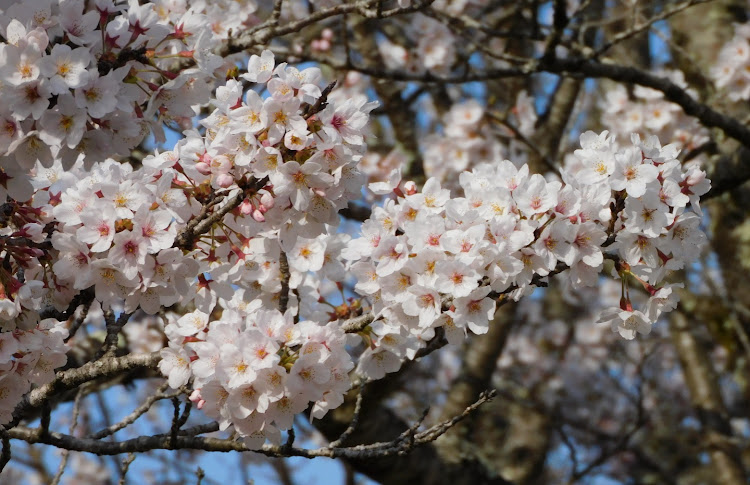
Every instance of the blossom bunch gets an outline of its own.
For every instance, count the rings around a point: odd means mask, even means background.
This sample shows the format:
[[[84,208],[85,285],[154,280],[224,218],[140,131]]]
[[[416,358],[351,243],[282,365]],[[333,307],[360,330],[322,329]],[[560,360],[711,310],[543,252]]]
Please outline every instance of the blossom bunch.
[[[492,132],[491,126],[486,122],[485,108],[473,99],[463,102],[454,104],[442,117],[444,130],[442,134],[432,134],[425,137],[422,145],[425,170],[426,174],[439,180],[445,184],[455,184],[457,174],[462,172],[482,163],[489,163],[510,156],[508,149]]]
[[[141,311],[151,314],[178,302],[209,314],[221,300],[226,304],[241,287],[246,302],[277,306],[284,283],[301,295],[294,310],[295,317],[330,319],[327,313],[318,309],[317,277],[342,282],[345,272],[339,254],[348,237],[330,232],[338,222],[337,211],[359,195],[363,177],[355,167],[364,148],[363,130],[372,107],[363,96],[329,104],[317,83],[320,73],[316,67],[301,72],[283,63],[277,67],[270,51],[250,58],[246,79],[257,85],[242,98],[243,86],[234,79],[217,89],[216,110],[202,121],[205,134],[189,130],[173,150],[145,157],[138,170],[110,159],[87,168],[79,160],[67,171],[59,158],[46,167],[40,160],[35,163],[26,190],[30,203],[10,201],[0,240],[3,255],[11,264],[0,268],[3,292],[0,296],[0,324],[5,331],[33,329],[43,313],[66,310],[84,290],[106,310]],[[190,232],[207,209],[219,212],[210,231],[196,235]],[[282,255],[288,268],[282,273]],[[320,396],[321,410],[328,401]],[[269,95],[263,99],[258,93],[265,90]],[[224,210],[234,200],[236,204]]]
[[[269,96],[264,99],[255,90],[249,90],[242,99],[243,87],[239,81],[231,80],[217,90],[216,110],[201,122],[206,131],[205,136],[190,130],[172,151],[144,160],[144,164],[163,170],[172,167],[181,171],[189,184],[206,190],[225,191],[229,197],[240,196],[243,202],[220,221],[222,236],[196,241],[196,259],[205,264],[216,285],[237,285],[259,295],[260,290],[272,293],[280,291],[279,259],[282,252],[287,256],[291,274],[290,287],[295,289],[306,272],[323,270],[327,238],[336,239],[329,233],[338,223],[338,211],[359,196],[364,179],[356,166],[364,149],[363,130],[373,105],[363,96],[356,96],[339,103],[327,101],[316,83],[321,76],[318,67],[300,71],[283,63],[276,66],[272,52],[264,51],[261,56],[251,56],[245,78],[253,83],[265,83]],[[209,313],[216,298],[203,310]],[[329,267],[337,259],[328,257]],[[248,191],[247,186],[255,184],[256,189]]]
[[[197,196],[213,191],[242,199],[235,210],[227,213],[217,224],[217,234],[195,241],[192,257],[200,264],[202,273],[192,293],[196,310],[166,325],[169,347],[162,350],[161,370],[174,388],[193,382],[194,398],[207,414],[218,419],[223,429],[232,425],[252,448],[280,438],[280,430],[291,428],[293,416],[313,403],[313,416],[321,417],[328,409],[338,407],[350,385],[348,373],[353,366],[334,306],[321,304],[321,280],[341,283],[346,277],[340,254],[350,236],[333,232],[338,222],[338,210],[360,195],[363,178],[356,167],[364,148],[363,130],[372,107],[362,95],[339,102],[329,101],[317,85],[321,73],[316,67],[300,71],[284,63],[276,65],[272,52],[266,51],[250,58],[244,79],[265,87],[269,95],[263,99],[254,89],[244,94],[240,81],[231,80],[217,90],[214,112],[201,121],[205,135],[190,130],[172,151],[144,160],[144,166],[159,170],[178,170]],[[267,309],[282,306],[281,299],[289,297],[284,313]],[[218,305],[222,310],[219,320],[208,317]]]
[[[612,133],[620,138],[628,137],[632,133],[636,133],[643,137],[656,136],[665,143],[673,143],[681,150],[695,150],[708,141],[709,133],[696,119],[685,114],[681,107],[665,99],[662,92],[641,86],[634,86],[631,96],[623,85],[616,85],[608,90],[604,98],[600,101],[599,106],[602,111],[602,124]],[[663,74],[676,84],[694,95],[688,88],[681,71],[668,71]]]
[[[0,153],[2,157],[3,186],[10,187],[6,179],[22,179],[38,159],[47,168],[57,159],[68,169],[81,158],[88,166],[113,154],[126,155],[151,132],[163,140],[163,123],[190,119],[197,114],[197,108],[207,103],[215,83],[214,71],[227,62],[211,52],[221,41],[211,30],[211,19],[199,10],[177,2],[140,3],[134,0],[125,3],[103,0],[97,2],[46,0],[17,2],[0,14],[0,32],[5,40],[0,45],[0,94],[10,102],[0,107]]]
[[[627,280],[623,280],[623,296],[619,309],[606,310],[600,321],[608,323],[625,338],[632,339],[636,332],[648,333],[661,312],[674,309],[677,304],[677,296],[672,285],[659,286],[669,271],[681,269],[689,262],[697,258],[707,238],[701,229],[699,197],[707,192],[711,186],[705,174],[695,163],[683,164],[677,159],[678,150],[675,144],[662,147],[655,135],[642,142],[636,133],[631,138],[632,146],[621,150],[606,131],[599,135],[589,132],[581,136],[581,149],[576,151],[568,166],[569,179],[591,190],[612,190],[614,198],[607,203],[614,203],[617,218],[613,219],[610,233],[615,236],[612,250],[617,250],[617,269],[620,275],[635,278],[651,296],[644,311],[633,310],[627,290]],[[695,212],[687,210],[689,204]]]
[[[719,52],[716,63],[711,70],[711,75],[717,88],[724,89],[728,98],[733,101],[750,99],[750,72],[748,68],[750,64],[750,24],[739,24],[734,26],[734,37],[723,46]]]
[[[405,25],[407,45],[403,45],[384,39],[376,44],[386,68],[419,74],[418,73],[430,72],[434,74],[447,74],[451,70],[456,59],[455,37],[448,27],[434,19],[418,13],[411,18],[409,23]]]
[[[40,223],[56,225],[48,236],[53,250],[48,252],[35,264],[29,264],[25,274],[27,285],[32,279],[41,282],[49,302],[58,310],[64,310],[80,291],[93,288],[95,300],[106,310],[115,305],[130,313],[139,308],[149,314],[154,314],[163,306],[169,306],[189,295],[188,285],[196,276],[199,266],[190,255],[173,246],[177,231],[198,209],[197,204],[190,202],[176,180],[176,172],[168,170],[157,171],[146,166],[139,170],[109,159],[87,171],[79,164],[70,171],[64,172],[58,161],[49,171],[38,164],[32,182],[37,188],[32,201],[40,213]]]
[[[160,370],[168,376],[170,386],[177,388],[188,383],[192,375],[195,390],[190,398],[209,416],[217,420],[222,430],[232,426],[250,448],[259,448],[267,439],[280,445],[280,430],[291,429],[295,415],[305,410],[313,402],[312,417],[321,417],[330,409],[337,407],[343,402],[343,395],[351,386],[349,371],[355,366],[345,347],[346,336],[336,321],[321,325],[309,319],[295,323],[292,310],[283,314],[277,310],[262,309],[259,300],[246,304],[241,297],[225,303],[220,319],[213,320],[205,313],[198,311],[186,314],[166,328],[171,342],[180,341],[181,345],[172,344],[161,351]]]
[[[40,321],[35,328],[24,330],[18,329],[11,332],[0,332],[0,423],[5,423],[11,421],[13,412],[17,404],[30,389],[32,384],[40,386],[51,382],[55,376],[55,369],[67,363],[66,351],[68,350],[63,340],[69,335],[64,323],[50,318]]]
[[[373,379],[398,369],[403,358],[413,358],[424,343],[434,337],[436,328],[442,328],[449,343],[459,342],[469,330],[479,335],[486,332],[499,298],[517,299],[533,290],[543,277],[568,269],[573,287],[595,286],[606,258],[615,260],[620,276],[635,276],[652,295],[645,313],[633,312],[628,293],[623,293],[623,304],[614,316],[608,313],[604,317],[624,338],[633,338],[636,330],[646,333],[661,312],[673,309],[676,303],[672,285],[659,286],[667,270],[678,269],[696,257],[706,237],[699,228],[700,217],[686,209],[689,202],[698,210],[698,197],[710,188],[704,172],[694,167],[682,168],[673,145],[661,147],[655,136],[644,142],[635,134],[628,145],[620,148],[606,131],[598,135],[590,131],[581,136],[581,149],[576,151],[563,173],[563,181],[548,181],[539,174],[530,175],[526,164],[518,168],[508,160],[495,164],[482,164],[460,175],[459,182],[465,196],[455,198],[432,177],[419,192],[410,182],[395,190],[399,197],[374,210],[372,218],[362,225],[362,237],[352,241],[343,253],[358,281],[354,290],[370,298],[373,312],[379,317],[365,335],[371,344],[358,363],[360,371]],[[381,193],[387,191],[387,183],[375,186]]]

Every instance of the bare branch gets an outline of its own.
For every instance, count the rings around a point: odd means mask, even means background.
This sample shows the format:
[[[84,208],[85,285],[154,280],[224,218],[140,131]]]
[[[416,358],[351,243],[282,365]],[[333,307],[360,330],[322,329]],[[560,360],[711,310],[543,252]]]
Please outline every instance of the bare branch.
[[[363,397],[365,388],[366,382],[362,382],[359,386],[359,393],[358,393],[354,411],[350,424],[337,439],[329,443],[328,448],[337,448],[349,438],[356,428],[361,413]]]
[[[416,432],[418,424],[412,427],[392,442],[384,442],[340,448],[331,448],[305,449],[285,446],[264,446],[258,450],[252,450],[242,442],[233,440],[195,436],[204,433],[218,431],[218,423],[212,423],[180,432],[175,436],[173,432],[150,436],[145,436],[118,442],[100,441],[89,438],[80,438],[56,432],[51,432],[42,434],[36,429],[17,427],[7,431],[9,437],[32,443],[41,443],[75,451],[83,451],[103,455],[144,452],[159,449],[189,449],[220,452],[238,451],[242,452],[251,451],[273,457],[297,456],[307,458],[313,458],[322,456],[332,458],[375,458],[395,455],[408,452],[416,447],[433,441],[469,415],[480,406],[493,398],[496,394],[495,390],[482,393],[479,399],[457,416],[433,426],[422,432]]]
[[[97,432],[90,436],[93,439],[100,439],[113,434],[131,424],[144,414],[159,400],[170,399],[177,396],[182,393],[182,390],[174,393],[164,394],[169,385],[166,382],[157,389],[156,393],[148,398],[131,413],[124,418],[119,422],[112,425]]]
[[[629,29],[614,36],[606,42],[594,52],[593,57],[599,57],[613,46],[646,30],[651,28],[654,23],[664,20],[677,14],[695,5],[711,2],[712,0],[690,0],[676,5],[648,18],[647,20],[634,26]]]

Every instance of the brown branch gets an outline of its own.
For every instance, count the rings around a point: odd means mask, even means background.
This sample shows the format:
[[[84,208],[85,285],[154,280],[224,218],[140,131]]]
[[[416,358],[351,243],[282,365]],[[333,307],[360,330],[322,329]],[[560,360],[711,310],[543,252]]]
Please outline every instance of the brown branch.
[[[377,6],[378,0],[362,0],[357,2],[338,5],[316,11],[303,19],[290,22],[281,26],[277,26],[277,20],[271,19],[241,33],[238,38],[229,40],[225,46],[221,48],[219,54],[223,56],[233,53],[242,52],[254,47],[267,44],[271,39],[299,32],[306,27],[317,23],[328,18],[345,15],[351,13],[357,13],[366,18],[386,18],[416,12],[425,8],[432,4],[435,0],[428,0],[417,2],[405,7],[399,7],[383,11],[371,10],[372,6]]]
[[[168,383],[165,382],[163,385],[158,388],[156,393],[149,397],[131,413],[118,422],[93,434],[90,437],[97,440],[113,434],[118,431],[126,427],[134,422],[151,408],[155,402],[165,399],[170,399],[175,397],[182,393],[182,391],[166,394],[164,393],[168,387]]]
[[[359,421],[362,408],[362,404],[366,382],[362,382],[359,386],[359,392],[356,401],[353,415],[349,425],[341,434],[338,438],[332,441],[328,444],[328,448],[336,448],[341,446],[352,434],[355,430]]]
[[[240,191],[226,201],[222,207],[212,213],[210,209],[214,205],[206,205],[202,210],[200,215],[189,221],[185,228],[178,233],[174,242],[173,247],[189,250],[193,248],[195,241],[198,237],[208,232],[214,224],[218,223],[224,216],[239,206],[248,195],[253,195],[266,185],[268,181],[267,177],[262,179],[253,179],[249,182],[240,186]]]
[[[750,148],[750,130],[735,118],[723,114],[693,98],[688,92],[670,80],[636,68],[580,59],[556,59],[548,63],[542,63],[538,66],[538,70],[569,75],[576,77],[605,78],[616,81],[639,85],[652,88],[663,93],[665,99],[679,105],[685,113],[696,118],[706,127],[720,128],[728,135]]]
[[[13,421],[5,425],[5,429],[16,426],[26,413],[45,404],[49,404],[49,400],[63,392],[74,388],[92,380],[114,376],[124,372],[140,369],[155,368],[161,358],[159,352],[148,354],[131,354],[121,357],[111,357],[89,362],[78,368],[58,372],[55,379],[49,383],[32,390],[16,408]]]
[[[279,310],[283,315],[287,311],[289,300],[289,286],[290,272],[288,260],[286,253],[281,249],[279,261],[279,272],[281,279],[281,289],[279,299]]]
[[[218,422],[202,426],[198,430],[190,429],[180,432],[175,436],[173,432],[150,436],[145,436],[118,442],[100,441],[89,438],[81,438],[56,432],[41,433],[36,429],[17,427],[7,431],[9,438],[22,440],[31,444],[38,443],[46,444],[73,451],[82,451],[102,455],[145,452],[158,449],[189,449],[220,452],[238,451],[242,452],[251,451],[273,457],[297,456],[307,458],[320,457],[358,459],[370,459],[397,455],[407,453],[416,447],[433,441],[495,396],[495,391],[489,391],[482,394],[476,401],[457,416],[433,426],[422,432],[417,432],[416,425],[410,428],[392,441],[338,448],[305,449],[292,447],[267,445],[257,450],[250,449],[242,441],[195,436],[199,434],[218,431]]]
[[[548,60],[530,60],[526,66],[475,71],[453,76],[438,76],[427,72],[420,74],[360,66],[350,66],[350,69],[378,78],[400,81],[415,81],[426,83],[458,84],[512,77],[521,77],[538,72],[546,72],[584,78],[604,78],[630,84],[636,84],[663,92],[665,99],[679,105],[685,113],[698,119],[704,126],[721,129],[728,135],[750,148],[750,130],[742,124],[739,120],[721,113],[695,99],[685,90],[670,80],[633,67],[619,65],[580,58],[558,59]],[[342,68],[346,67],[333,64],[333,67]]]

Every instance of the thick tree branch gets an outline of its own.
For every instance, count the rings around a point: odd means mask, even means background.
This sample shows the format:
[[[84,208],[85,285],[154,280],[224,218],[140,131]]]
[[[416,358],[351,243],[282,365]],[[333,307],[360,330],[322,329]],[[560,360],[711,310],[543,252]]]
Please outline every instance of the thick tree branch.
[[[13,421],[5,425],[5,429],[12,428],[30,411],[43,405],[61,393],[96,379],[112,377],[119,374],[139,369],[155,368],[161,358],[158,352],[148,354],[131,354],[121,357],[109,357],[87,363],[78,368],[58,372],[56,377],[52,382],[32,390],[18,406],[15,411]]]

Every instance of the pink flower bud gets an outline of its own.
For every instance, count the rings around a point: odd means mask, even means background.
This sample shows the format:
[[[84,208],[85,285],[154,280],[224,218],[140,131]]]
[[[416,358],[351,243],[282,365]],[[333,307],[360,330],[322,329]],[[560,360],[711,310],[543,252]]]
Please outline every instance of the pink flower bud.
[[[209,164],[205,162],[201,161],[201,162],[196,163],[195,167],[198,172],[204,175],[210,175],[211,173],[211,168]]]
[[[275,203],[275,201],[273,197],[270,193],[266,192],[264,192],[261,196],[260,200],[261,204],[262,205],[267,209],[265,210],[269,210],[274,207]]]
[[[685,181],[688,186],[692,186],[696,185],[702,181],[707,177],[704,171],[698,170],[694,170],[690,172]]]
[[[260,222],[260,223],[265,222],[265,218],[263,214],[260,210],[256,209],[257,210],[253,211],[252,216],[255,221]]]
[[[411,181],[408,181],[404,183],[403,188],[403,192],[407,195],[413,195],[417,193],[417,188],[415,182]]]
[[[196,388],[191,394],[189,398],[192,402],[197,403],[197,407],[200,411],[204,405],[206,401],[201,397],[200,390]]]
[[[322,30],[321,34],[321,38],[329,41],[333,39],[334,34],[332,30],[330,28],[326,28]]]
[[[216,178],[216,182],[219,187],[226,188],[230,186],[234,183],[234,178],[228,173],[221,173],[223,174],[219,174]]]
[[[240,204],[239,208],[240,212],[244,215],[248,215],[252,213],[254,209],[252,202],[248,199],[247,198]]]
[[[331,45],[330,41],[325,39],[319,41],[319,50],[322,51],[327,51],[330,49]]]

